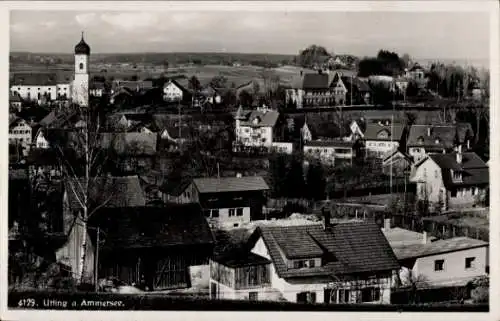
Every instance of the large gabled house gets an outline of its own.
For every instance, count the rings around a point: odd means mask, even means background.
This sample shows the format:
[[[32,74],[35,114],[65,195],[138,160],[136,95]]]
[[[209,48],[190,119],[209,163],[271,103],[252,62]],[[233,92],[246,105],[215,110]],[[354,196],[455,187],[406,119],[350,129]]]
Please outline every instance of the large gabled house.
[[[23,151],[24,155],[28,154],[32,144],[32,128],[29,123],[25,120],[19,117],[14,117],[9,120],[9,144],[14,145],[18,145],[22,146]]]
[[[470,152],[466,152],[462,153],[460,146],[457,152],[442,154],[437,153],[429,155],[418,163],[415,164],[414,172],[411,179],[417,186],[417,198],[428,203],[431,209],[442,209],[472,207],[478,205],[485,205],[488,201],[487,197],[489,186],[489,168],[485,163],[476,153]]]
[[[251,147],[271,147],[275,139],[277,127],[276,127],[279,117],[279,112],[265,108],[260,108],[256,110],[244,111],[240,106],[237,111],[235,117],[235,126],[236,144]]]
[[[173,103],[174,102],[181,103],[190,102],[192,95],[191,91],[187,87],[187,85],[180,84],[180,80],[171,79],[163,85],[163,100],[167,102]]]
[[[403,141],[404,137],[405,127],[403,124],[386,122],[386,123],[379,122],[377,123],[370,123],[366,124],[366,128],[363,137],[366,155],[373,155],[380,158],[384,158],[386,155],[399,147]]]
[[[253,243],[249,256],[255,264],[260,264],[266,278],[262,279],[263,287],[277,289],[287,301],[302,303],[381,303],[390,303],[390,297],[395,275],[399,269],[399,264],[388,242],[376,224],[366,222],[330,224],[328,215],[326,223],[290,226],[259,226],[252,235]]]
[[[424,158],[429,153],[446,153],[456,150],[460,145],[464,151],[470,149],[474,134],[473,133],[471,125],[468,123],[458,123],[456,124],[426,125],[412,125],[408,133],[407,145],[406,144],[409,155],[417,162]]]
[[[261,219],[262,215],[263,207],[265,203],[265,192],[269,190],[269,187],[263,178],[259,176],[238,176],[235,177],[194,178],[188,186],[181,194],[185,195],[185,201],[200,204],[204,211],[205,215],[213,225],[224,228],[229,227],[238,227],[253,220]]]

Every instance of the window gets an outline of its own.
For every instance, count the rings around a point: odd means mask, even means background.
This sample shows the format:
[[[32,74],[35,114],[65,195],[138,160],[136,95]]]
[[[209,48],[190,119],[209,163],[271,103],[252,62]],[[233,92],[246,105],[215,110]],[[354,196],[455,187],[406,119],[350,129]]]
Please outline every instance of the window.
[[[443,271],[444,269],[444,260],[435,260],[434,263],[434,270],[437,271]]]
[[[465,260],[465,268],[467,269],[472,268],[474,264],[473,264],[475,260],[475,257],[467,257]]]
[[[315,267],[315,260],[310,260],[306,261],[308,262],[308,267],[312,268]]]
[[[216,218],[220,217],[219,216],[219,211],[218,209],[215,209],[211,210],[211,217]]]
[[[314,292],[300,292],[302,293],[298,293],[296,297],[297,301],[297,303],[307,303],[311,304],[316,303],[316,293]]]
[[[236,215],[239,216],[243,216],[243,208],[237,208],[236,211]]]
[[[339,292],[339,303],[348,303],[350,298],[350,291],[346,289],[340,289]]]
[[[294,268],[295,269],[299,269],[305,267],[305,261],[301,260],[297,260],[293,262]]]
[[[79,64],[79,69],[82,70],[83,70],[84,66],[84,64],[82,63]]]
[[[435,170],[435,175],[434,175],[436,179],[439,177],[439,173],[438,170]]]
[[[361,302],[375,302],[380,300],[380,289],[378,288],[368,287],[370,288],[365,288],[361,290]]]
[[[229,217],[231,217],[235,216],[235,209],[231,208],[230,210],[229,208],[229,215],[228,213]]]
[[[337,290],[335,289],[325,289],[324,292],[324,303],[337,303]]]
[[[461,172],[457,171],[455,171],[451,170],[453,180],[456,181],[460,181],[462,180],[462,176]]]
[[[457,189],[452,189],[451,192],[451,197],[457,197]]]
[[[476,187],[474,187],[473,190],[473,195],[476,196],[479,194],[479,189]]]
[[[257,301],[258,299],[258,292],[249,292],[249,300],[252,301]]]

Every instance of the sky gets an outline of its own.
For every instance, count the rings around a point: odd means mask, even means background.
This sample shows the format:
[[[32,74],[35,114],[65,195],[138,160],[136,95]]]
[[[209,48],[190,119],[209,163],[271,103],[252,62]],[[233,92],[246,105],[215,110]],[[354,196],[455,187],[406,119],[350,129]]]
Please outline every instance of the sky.
[[[165,12],[144,11],[140,12],[122,11],[34,11],[19,10],[10,12],[10,35],[11,51],[20,51],[60,53],[71,53],[75,44],[80,40],[81,32],[85,31],[85,38],[93,53],[176,52],[228,52],[294,54],[311,44],[321,45],[335,53],[347,53],[359,56],[373,56],[382,48],[424,59],[430,58],[484,60],[489,58],[489,17],[488,13],[454,12],[263,12],[238,11],[234,12]]]

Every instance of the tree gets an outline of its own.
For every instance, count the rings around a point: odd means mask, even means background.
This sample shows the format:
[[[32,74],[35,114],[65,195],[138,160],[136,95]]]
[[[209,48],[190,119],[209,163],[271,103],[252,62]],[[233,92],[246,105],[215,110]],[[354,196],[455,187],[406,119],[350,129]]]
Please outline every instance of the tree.
[[[253,104],[254,99],[252,95],[245,90],[242,90],[239,95],[239,103],[243,106],[247,106],[251,107]]]
[[[201,84],[198,78],[194,75],[189,79],[188,86],[188,88],[196,92],[201,88]]]
[[[73,104],[62,116],[65,120],[65,133],[52,140],[63,174],[64,181],[67,187],[67,193],[73,194],[81,210],[73,212],[75,224],[81,226],[82,230],[80,244],[80,256],[76,279],[80,282],[84,282],[86,275],[85,267],[86,263],[88,222],[99,210],[108,204],[112,197],[112,192],[104,190],[107,183],[100,178],[104,173],[105,165],[109,160],[107,150],[102,147],[101,135],[102,131],[99,112],[94,106],[83,107]]]
[[[406,89],[406,97],[413,97],[417,96],[419,92],[419,88],[417,83],[416,82],[412,80],[411,82],[410,80]]]
[[[210,85],[214,87],[215,88],[224,88],[227,86],[228,80],[227,78],[221,75],[219,75],[214,77],[213,77],[210,82]]]
[[[287,164],[287,160],[286,155],[282,154],[272,154],[269,158],[269,164],[270,168],[269,170],[270,176],[271,192],[274,197],[281,197],[285,196],[286,192],[286,186]]]
[[[310,162],[306,177],[306,185],[308,194],[308,198],[312,200],[323,200],[325,195],[326,187],[326,180],[324,171],[322,166],[320,162],[315,160]]]
[[[287,170],[286,181],[287,197],[294,198],[300,198],[304,197],[305,187],[304,175],[303,170],[303,165],[302,161],[298,155],[294,155],[291,160],[288,171]]]
[[[299,52],[297,59],[298,64],[303,67],[308,68],[323,64],[327,58],[331,56],[325,48],[321,46],[316,45],[312,45]]]

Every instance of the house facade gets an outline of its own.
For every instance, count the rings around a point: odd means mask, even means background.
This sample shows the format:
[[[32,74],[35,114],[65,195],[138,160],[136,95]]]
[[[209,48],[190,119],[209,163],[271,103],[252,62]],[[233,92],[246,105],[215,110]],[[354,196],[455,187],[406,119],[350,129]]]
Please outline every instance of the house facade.
[[[303,151],[305,156],[309,157],[316,158],[325,163],[335,163],[335,160],[346,160],[352,163],[353,159],[357,156],[357,152],[356,143],[352,141],[331,140],[327,141],[319,140],[309,141],[304,144]]]
[[[398,260],[401,265],[400,278],[403,286],[407,286],[416,281],[421,286],[433,287],[440,286],[464,285],[475,278],[487,275],[487,271],[489,264],[488,249],[489,251],[489,244],[483,241],[466,237],[456,237],[448,239],[434,240],[427,236],[427,232],[420,233],[399,229],[405,233],[398,232],[402,237],[398,240],[391,236],[391,231],[384,231]],[[412,240],[408,237],[403,237],[410,234],[417,234],[424,235],[419,239]]]
[[[21,118],[17,117],[11,121],[10,120],[9,127],[9,144],[22,146],[24,155],[27,155],[32,144],[32,127],[28,123],[28,122]]]
[[[50,144],[46,136],[46,130],[42,128],[40,128],[35,136],[34,141],[34,147],[38,149],[48,149],[50,146]]]
[[[187,90],[176,81],[174,80],[169,80],[163,87],[163,100],[169,102],[180,102],[187,99]]]
[[[260,219],[262,215],[262,208],[265,202],[265,197],[264,192],[270,189],[263,178],[259,176],[248,176],[246,177],[195,178],[183,193],[185,192],[189,202],[197,203],[201,205],[205,215],[212,225],[227,228],[237,227],[256,219]]]
[[[404,125],[395,123],[367,123],[364,136],[366,154],[381,158],[385,157],[390,152],[397,149],[400,145],[403,135],[404,129]]]
[[[471,152],[462,153],[460,147],[458,152],[443,154],[429,154],[428,157],[416,164],[411,181],[415,182],[417,186],[417,199],[427,202],[431,208],[442,209],[472,207],[486,203],[487,190],[489,185],[489,168],[475,153]]]
[[[396,258],[385,238],[376,224],[368,223],[341,223],[330,226],[327,222],[326,226],[320,224],[280,227],[260,226],[255,232],[257,237],[251,252],[271,261],[270,270],[270,287],[281,292],[286,301],[301,303],[327,303],[331,304],[342,303],[371,303],[375,304],[390,303],[391,288],[393,284],[393,277],[399,268]],[[350,232],[357,236],[347,239]]]
[[[258,110],[250,111],[245,111],[240,107],[235,116],[235,124],[236,144],[251,147],[265,147],[269,148],[272,146],[274,138],[274,129],[279,117],[279,113],[275,111],[264,108],[259,108]]]

